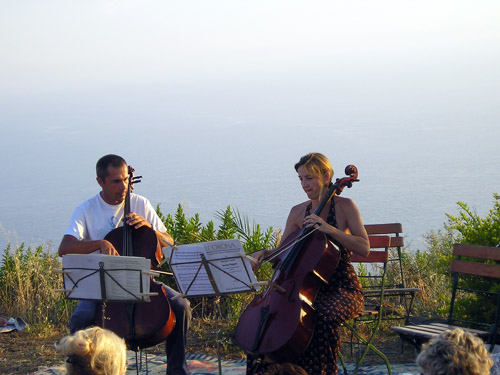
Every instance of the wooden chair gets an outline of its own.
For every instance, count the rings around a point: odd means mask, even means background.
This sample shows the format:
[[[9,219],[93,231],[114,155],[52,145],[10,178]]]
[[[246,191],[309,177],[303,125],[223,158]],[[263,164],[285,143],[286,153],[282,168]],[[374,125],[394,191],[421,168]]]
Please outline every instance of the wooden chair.
[[[356,254],[351,255],[351,263],[361,263],[369,265],[373,272],[368,275],[364,275],[360,276],[364,285],[368,290],[371,286],[377,288],[378,294],[378,302],[376,308],[368,312],[365,310],[356,318],[342,324],[352,332],[351,341],[351,351],[352,349],[352,337],[356,337],[359,346],[365,346],[359,357],[353,374],[357,374],[367,354],[371,350],[384,360],[388,370],[389,374],[391,374],[390,364],[386,355],[376,348],[373,344],[380,327],[382,319],[382,313],[385,291],[385,278],[389,254],[389,248],[391,244],[391,240],[390,236],[369,236],[371,250],[368,257],[362,257]],[[373,324],[368,338],[363,337],[357,330],[357,323],[362,320],[369,315]],[[346,368],[343,356],[339,352],[339,357],[345,374]]]
[[[450,267],[453,277],[450,306],[447,319],[442,321],[435,319],[412,325],[406,325],[402,327],[391,327],[390,329],[399,334],[401,338],[410,342],[419,350],[422,343],[448,329],[461,328],[481,337],[490,346],[489,350],[493,351],[496,341],[500,315],[500,263],[500,248],[463,244],[454,244],[452,253],[454,258]],[[491,298],[495,310],[490,321],[474,321],[470,318],[466,319],[460,317],[456,301],[463,298],[471,299],[478,298],[478,296]],[[470,287],[471,281],[475,281],[474,288]],[[478,309],[485,305],[478,303]],[[467,280],[467,285],[464,285],[464,280]],[[493,289],[494,284],[498,287]]]
[[[373,236],[382,235],[391,237],[391,250],[389,254],[389,264],[393,264],[399,270],[400,278],[393,284],[387,284],[387,288],[405,288],[405,282],[402,264],[402,249],[404,245],[403,228],[401,223],[385,223],[381,224],[365,224],[364,226],[369,236]]]
[[[368,234],[372,238],[375,236],[390,236],[391,242],[389,254],[388,266],[393,268],[395,274],[399,276],[390,283],[386,283],[385,288],[385,299],[388,305],[384,315],[387,315],[382,319],[399,320],[404,320],[407,324],[411,313],[416,294],[420,290],[417,288],[407,288],[405,282],[405,278],[402,261],[402,249],[404,245],[403,228],[401,223],[386,223],[382,224],[366,224],[365,228]],[[380,292],[375,289],[364,292],[368,302],[373,296],[377,297]],[[398,306],[404,307],[404,314],[400,316]],[[371,308],[367,303],[367,309]],[[389,305],[393,306],[391,309]]]

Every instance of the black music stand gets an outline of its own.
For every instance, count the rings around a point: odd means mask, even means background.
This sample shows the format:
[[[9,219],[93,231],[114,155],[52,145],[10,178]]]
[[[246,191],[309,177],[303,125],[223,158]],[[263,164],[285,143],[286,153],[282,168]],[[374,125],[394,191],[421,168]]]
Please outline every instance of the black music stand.
[[[163,249],[166,259],[169,259],[169,264],[181,294],[173,298],[187,297],[191,296],[196,297],[215,296],[219,301],[221,296],[230,294],[256,291],[256,287],[266,283],[258,282],[253,272],[250,264],[238,240],[224,240],[169,247]],[[219,334],[219,329],[216,334],[219,374],[222,374]]]
[[[63,277],[64,288],[56,291],[65,293],[65,298],[69,299],[97,301],[102,302],[103,326],[104,328],[106,302],[132,302],[136,303],[149,302],[149,297],[157,293],[149,293],[150,276],[154,274],[150,270],[150,259],[135,257],[120,257],[97,254],[71,254],[62,257],[63,270],[54,270],[55,273],[61,273]]]

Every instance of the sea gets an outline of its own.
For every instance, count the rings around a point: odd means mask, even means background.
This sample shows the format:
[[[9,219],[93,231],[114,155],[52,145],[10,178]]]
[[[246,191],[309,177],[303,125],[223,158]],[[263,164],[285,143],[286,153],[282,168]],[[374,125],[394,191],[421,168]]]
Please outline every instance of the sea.
[[[4,120],[6,124],[0,142],[3,161],[0,206],[0,249],[22,245],[33,247],[42,245],[55,253],[75,206],[100,191],[95,176],[95,163],[100,156],[110,153],[121,154],[142,178],[141,183],[136,185],[135,192],[145,196],[165,214],[175,214],[179,203],[189,217],[198,214],[203,224],[213,221],[218,224],[217,214],[229,206],[252,223],[283,230],[291,206],[306,200],[293,166],[302,155],[312,151],[324,153],[332,162],[336,177],[344,177],[344,167],[353,163],[359,170],[359,181],[341,193],[356,202],[365,224],[402,222],[407,248],[413,251],[426,249],[426,235],[443,229],[448,220],[446,214],[455,215],[459,213],[458,202],[463,202],[483,217],[494,206],[494,193],[500,193],[500,153],[498,145],[500,134],[497,118],[464,118],[447,115],[431,117],[423,115],[401,116],[393,118],[348,116],[333,121],[279,120],[271,118],[265,121],[240,121],[230,116],[226,119],[198,116],[168,118],[129,111],[126,115],[105,117],[100,113],[64,113],[44,112],[42,105],[28,110],[14,108]]]

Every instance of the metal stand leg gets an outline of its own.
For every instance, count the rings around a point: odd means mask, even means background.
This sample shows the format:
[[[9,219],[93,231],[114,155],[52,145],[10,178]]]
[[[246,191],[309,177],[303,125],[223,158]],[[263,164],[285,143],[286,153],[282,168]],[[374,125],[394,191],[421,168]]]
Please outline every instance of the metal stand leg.
[[[219,375],[222,375],[221,356],[220,345],[219,333],[220,335],[220,330],[217,330],[216,333],[216,345],[217,349],[218,361]]]

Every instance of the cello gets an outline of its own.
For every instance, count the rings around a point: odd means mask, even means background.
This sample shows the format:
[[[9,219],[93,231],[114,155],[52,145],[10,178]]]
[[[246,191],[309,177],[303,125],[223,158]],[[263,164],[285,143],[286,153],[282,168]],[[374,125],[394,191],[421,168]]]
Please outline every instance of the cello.
[[[340,260],[340,251],[337,245],[327,238],[325,234],[313,228],[305,227],[290,234],[274,252],[263,260],[274,258],[274,273],[266,288],[252,300],[240,317],[235,330],[235,338],[238,344],[249,353],[265,356],[277,363],[292,361],[303,353],[313,337],[315,313],[313,304],[320,287],[328,283]],[[350,188],[353,182],[357,181],[358,171],[354,165],[348,165],[345,169],[345,174],[349,176],[337,180],[331,185],[313,214],[319,215],[327,202],[335,195],[339,195],[346,186]]]
[[[99,326],[110,330],[124,339],[129,349],[136,351],[155,345],[164,341],[174,328],[175,322],[175,316],[171,309],[166,291],[161,284],[151,279],[150,284],[150,302],[139,303],[131,302],[103,302],[96,311],[95,324]],[[108,233],[104,239],[110,242],[117,250],[121,256],[131,256],[144,257],[150,259],[153,267],[157,266],[161,260],[162,253],[160,244],[155,231],[151,228],[144,226],[136,229],[124,222],[122,226],[115,229]],[[133,177],[134,169],[129,166],[129,180],[124,205],[124,219],[130,212],[130,196],[133,184],[140,182],[141,176]]]

